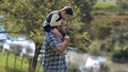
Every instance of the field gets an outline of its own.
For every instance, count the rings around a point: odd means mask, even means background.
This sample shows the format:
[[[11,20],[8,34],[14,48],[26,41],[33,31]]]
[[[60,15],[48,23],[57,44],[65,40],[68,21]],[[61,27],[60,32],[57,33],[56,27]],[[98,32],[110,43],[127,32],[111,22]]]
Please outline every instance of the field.
[[[94,7],[95,8],[104,8],[113,7],[111,6],[116,7],[117,6],[115,2],[104,2],[98,1]]]
[[[113,14],[126,15],[128,14],[128,9],[119,9],[118,4],[117,6],[116,2],[103,2],[99,1],[96,3],[97,4],[93,6],[93,11],[94,13],[103,14]]]
[[[16,64],[14,68],[15,57],[14,54],[9,54],[9,58],[8,58],[8,66],[6,66],[6,58],[7,58],[7,54],[0,53],[0,72],[28,72],[29,63],[28,60],[25,58],[23,59],[23,63],[21,68],[21,57],[19,57],[17,56]],[[39,69],[38,71],[35,72],[41,72],[41,65],[39,65],[37,66],[37,69]],[[40,68],[40,69],[39,68]]]

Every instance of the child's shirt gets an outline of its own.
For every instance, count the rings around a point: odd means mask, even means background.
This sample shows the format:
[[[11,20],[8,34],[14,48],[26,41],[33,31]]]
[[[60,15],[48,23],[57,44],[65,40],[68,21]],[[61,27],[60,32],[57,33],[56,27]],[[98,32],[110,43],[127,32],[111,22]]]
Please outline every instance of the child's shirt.
[[[45,20],[43,25],[44,29],[46,32],[50,32],[51,30],[57,26],[60,26],[62,22],[61,20],[62,18],[61,13],[58,9],[57,11],[54,11],[49,14]]]

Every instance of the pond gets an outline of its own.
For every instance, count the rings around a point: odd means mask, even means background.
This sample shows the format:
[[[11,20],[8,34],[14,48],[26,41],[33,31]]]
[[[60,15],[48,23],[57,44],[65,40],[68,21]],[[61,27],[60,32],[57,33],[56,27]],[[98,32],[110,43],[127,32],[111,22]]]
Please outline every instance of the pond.
[[[68,68],[67,70],[71,72],[128,72],[128,64],[124,64],[116,63],[112,62],[109,58],[102,56],[94,56],[87,53],[84,54],[78,53],[74,51],[69,51],[67,55],[66,54],[66,59]]]

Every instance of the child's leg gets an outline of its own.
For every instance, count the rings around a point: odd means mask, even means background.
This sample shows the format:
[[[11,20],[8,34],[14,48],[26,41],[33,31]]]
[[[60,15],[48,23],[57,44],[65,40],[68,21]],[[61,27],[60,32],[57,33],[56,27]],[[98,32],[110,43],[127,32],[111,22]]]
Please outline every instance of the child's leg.
[[[44,25],[44,29],[46,32],[50,32],[53,28],[49,25],[46,25],[45,27]]]
[[[57,38],[60,43],[61,40],[61,34],[55,27],[52,31],[52,32]]]

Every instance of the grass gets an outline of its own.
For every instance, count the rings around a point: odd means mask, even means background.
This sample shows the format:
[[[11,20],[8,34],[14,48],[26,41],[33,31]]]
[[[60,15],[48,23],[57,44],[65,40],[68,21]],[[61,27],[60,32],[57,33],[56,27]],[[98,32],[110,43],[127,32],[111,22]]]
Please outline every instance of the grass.
[[[15,70],[14,67],[14,54],[10,54],[8,60],[8,67],[6,67],[6,60],[7,54],[0,53],[0,72],[21,72],[20,63],[21,65],[21,58],[19,57],[17,57],[17,60]],[[23,70],[23,72],[27,72],[28,68],[28,63],[27,59],[24,59],[22,68]]]
[[[127,15],[128,13],[128,9],[124,9],[120,10],[117,4],[115,3],[117,2],[106,2],[98,1],[93,7],[93,12],[96,14],[103,14],[101,15],[106,14],[115,14],[119,15],[117,14],[122,15]]]
[[[9,54],[9,58],[8,58],[8,67],[6,67],[6,57],[7,57],[7,54],[0,53],[0,72],[28,72],[29,63],[28,60],[25,57],[23,61],[22,69],[21,69],[21,57],[19,57],[17,56],[17,61],[16,61],[16,65],[14,69],[14,59],[15,59],[15,57],[14,54]],[[37,69],[39,69],[39,70],[37,70],[38,72],[43,72],[41,71],[41,67],[39,66],[40,64],[37,65]],[[39,67],[40,67],[40,68]]]
[[[104,2],[98,1],[94,7],[95,8],[107,8],[112,6],[116,7],[117,6],[115,2]]]

